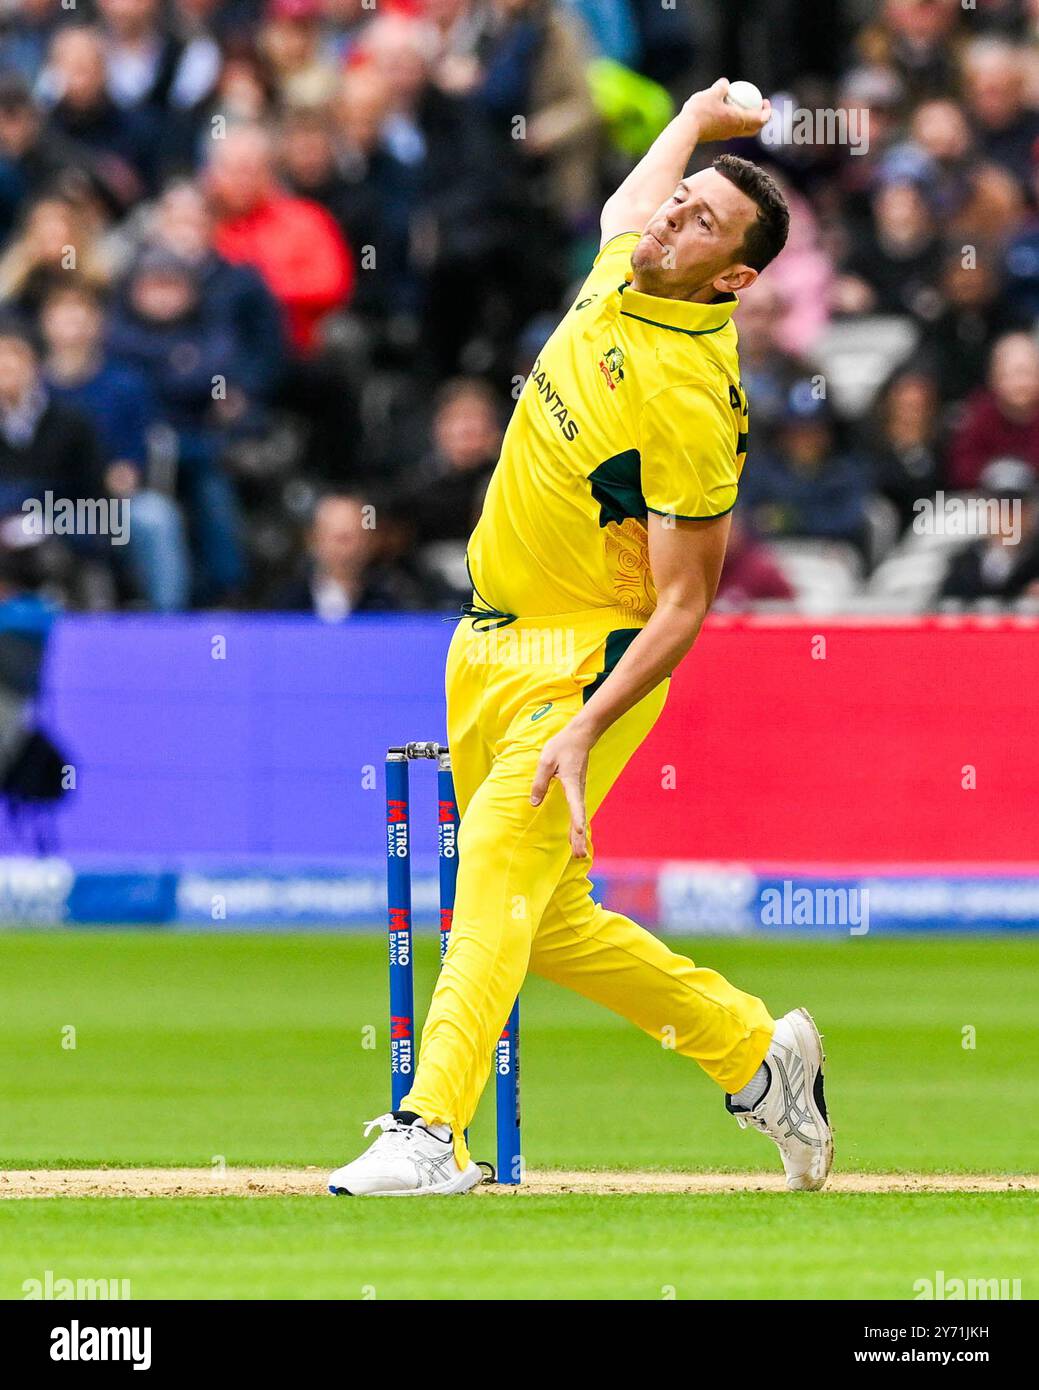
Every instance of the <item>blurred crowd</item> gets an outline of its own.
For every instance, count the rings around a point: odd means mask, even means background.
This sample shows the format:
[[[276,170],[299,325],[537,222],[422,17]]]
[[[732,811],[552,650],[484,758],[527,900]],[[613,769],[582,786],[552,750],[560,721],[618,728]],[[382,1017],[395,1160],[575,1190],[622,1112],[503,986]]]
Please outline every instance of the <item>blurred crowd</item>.
[[[311,611],[332,622],[359,611],[455,607],[466,594],[464,551],[517,389],[596,251],[598,207],[688,93],[723,72],[757,81],[777,106],[775,125],[739,152],[768,165],[783,182],[794,212],[789,247],[746,296],[737,314],[751,441],[719,603],[911,608],[1035,599],[1039,582],[1039,7],[1035,0],[714,0],[231,0],[0,0],[0,596],[33,585],[71,608],[173,611],[221,605]],[[958,493],[1014,500],[1022,520],[1014,535],[948,535],[919,525],[919,500]],[[125,535],[26,528],[25,502],[47,497],[112,499],[126,510]],[[857,143],[831,122],[793,123],[796,112],[844,112]]]

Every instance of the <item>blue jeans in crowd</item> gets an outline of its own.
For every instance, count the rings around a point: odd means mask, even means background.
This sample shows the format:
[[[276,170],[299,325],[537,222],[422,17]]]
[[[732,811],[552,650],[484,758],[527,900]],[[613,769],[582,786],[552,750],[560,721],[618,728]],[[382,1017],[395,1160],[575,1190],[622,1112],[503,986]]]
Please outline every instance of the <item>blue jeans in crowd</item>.
[[[246,577],[246,571],[239,504],[233,485],[221,462],[219,441],[203,433],[177,431],[178,493],[185,505],[197,563],[195,598],[201,604],[212,603],[240,588]]]
[[[130,501],[127,563],[136,585],[151,610],[159,612],[178,612],[188,607],[191,595],[191,561],[182,515],[175,501],[160,492],[144,490],[135,494]]]

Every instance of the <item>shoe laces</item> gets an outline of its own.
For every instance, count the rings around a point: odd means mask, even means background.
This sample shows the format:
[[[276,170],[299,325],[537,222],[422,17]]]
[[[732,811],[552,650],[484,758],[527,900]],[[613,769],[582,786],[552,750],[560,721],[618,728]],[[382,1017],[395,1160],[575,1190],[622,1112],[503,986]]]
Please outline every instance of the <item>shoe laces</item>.
[[[416,1136],[416,1127],[402,1125],[392,1113],[386,1113],[366,1122],[362,1137],[367,1138],[376,1127],[383,1131],[375,1142],[384,1152],[388,1150],[400,1150],[406,1148]]]
[[[741,1129],[745,1129],[751,1125],[763,1131],[767,1131],[767,1124],[763,1115],[754,1110],[750,1110],[745,1113],[737,1113],[735,1116],[737,1123]]]

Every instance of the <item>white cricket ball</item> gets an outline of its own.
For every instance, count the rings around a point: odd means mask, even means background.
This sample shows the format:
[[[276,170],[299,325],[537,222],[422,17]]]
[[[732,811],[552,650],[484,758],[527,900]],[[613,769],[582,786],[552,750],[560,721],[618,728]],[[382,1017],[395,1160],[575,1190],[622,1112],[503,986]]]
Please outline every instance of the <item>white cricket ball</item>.
[[[763,104],[763,96],[761,92],[753,83],[746,81],[734,81],[730,85],[724,101],[749,111],[759,110]]]

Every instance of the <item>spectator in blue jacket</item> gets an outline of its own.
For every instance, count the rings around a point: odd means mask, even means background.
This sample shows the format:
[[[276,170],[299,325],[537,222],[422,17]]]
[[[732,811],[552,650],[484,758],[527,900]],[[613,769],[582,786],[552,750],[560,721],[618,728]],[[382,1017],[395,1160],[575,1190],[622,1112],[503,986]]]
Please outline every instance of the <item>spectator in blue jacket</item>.
[[[81,282],[71,281],[54,289],[44,301],[40,324],[47,350],[44,379],[53,399],[76,408],[93,423],[101,450],[104,488],[107,495],[130,499],[130,536],[125,556],[136,587],[150,608],[167,612],[185,609],[190,598],[190,561],[181,512],[172,498],[148,486],[149,432],[159,419],[159,408],[147,377],[133,366],[116,363],[104,351],[104,313],[97,293]]]
[[[864,550],[866,522],[865,504],[869,491],[868,470],[862,461],[838,448],[828,402],[815,398],[809,381],[800,381],[790,389],[786,410],[778,425],[774,450],[755,450],[740,480],[741,510],[760,536],[771,537],[805,537],[848,542]]]
[[[187,510],[197,565],[196,596],[202,603],[232,596],[245,579],[238,500],[224,465],[225,438],[220,411],[232,383],[241,375],[232,325],[211,320],[203,306],[201,277],[197,267],[159,246],[147,249],[130,270],[109,326],[108,345],[114,359],[145,374],[157,398],[168,449],[177,471],[177,485]]]
[[[186,178],[169,183],[157,203],[150,231],[152,240],[191,267],[197,277],[201,314],[216,334],[233,338],[233,371],[227,363],[228,393],[215,407],[223,428],[232,434],[257,433],[268,424],[267,409],[283,381],[288,352],[287,331],[280,306],[259,273],[250,265],[227,262],[213,247],[213,220],[206,200],[197,185]]]

